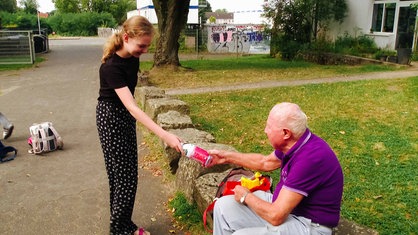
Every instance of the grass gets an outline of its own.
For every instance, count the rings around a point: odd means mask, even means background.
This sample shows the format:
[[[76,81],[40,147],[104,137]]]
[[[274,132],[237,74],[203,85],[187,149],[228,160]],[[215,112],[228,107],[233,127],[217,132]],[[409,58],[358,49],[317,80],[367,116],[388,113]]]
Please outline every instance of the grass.
[[[308,115],[310,128],[329,143],[338,155],[345,175],[345,185],[341,216],[376,230],[381,234],[403,234],[416,235],[418,230],[418,177],[416,171],[417,166],[418,134],[416,123],[418,116],[418,77],[404,79],[363,81],[322,84],[243,91],[178,96],[190,105],[193,122],[200,129],[207,131],[215,136],[218,143],[228,144],[243,152],[258,152],[269,154],[272,150],[263,131],[268,112],[275,103],[285,101],[298,103]],[[181,71],[177,73],[155,74],[151,75],[151,82],[162,88],[212,86],[269,80],[310,79],[335,76],[342,76],[375,72],[400,70],[406,67],[381,65],[341,66],[322,66],[304,62],[285,62],[263,56],[249,56],[245,57],[213,60],[198,60],[182,61],[182,66],[194,68],[192,71]],[[151,68],[151,63],[141,62],[142,70]],[[193,234],[206,234],[205,231],[196,232],[203,224],[197,224]],[[277,182],[280,173],[276,172],[273,176]]]
[[[37,64],[38,64],[44,61],[46,59],[43,57],[37,57],[39,56],[35,57],[35,63],[33,64],[0,64],[0,71],[6,71],[15,70],[31,68],[37,66]]]
[[[220,86],[226,84],[239,84],[245,82],[257,82],[269,80],[281,81],[290,80],[305,80],[329,77],[351,75],[371,72],[392,71],[399,70],[406,66],[375,65],[343,66],[323,66],[311,63],[299,61],[289,62],[271,58],[265,55],[253,55],[242,57],[233,57],[221,59],[215,59],[189,60],[181,61],[182,66],[192,68],[193,70],[180,71],[175,73],[169,72],[151,72],[150,81],[153,85],[163,88],[184,87],[184,88],[208,86]],[[141,63],[141,70],[146,71],[151,69],[152,62],[145,61]]]
[[[194,235],[203,234],[206,232],[203,232],[204,228],[202,221],[202,216],[198,210],[196,204],[190,204],[185,197],[184,194],[178,192],[173,199],[169,201],[169,207],[172,208],[173,215],[180,224],[182,230],[187,229],[187,231]]]
[[[338,155],[344,171],[345,185],[342,212],[343,217],[377,230],[382,234],[418,234],[418,183],[417,168],[418,132],[416,122],[418,115],[418,77],[406,79],[380,80],[283,87],[248,91],[186,95],[178,97],[190,105],[193,123],[214,135],[218,143],[228,144],[243,152],[257,152],[268,153],[272,151],[263,131],[267,115],[271,107],[277,102],[286,101],[298,103],[308,115],[310,128],[329,143]],[[263,56],[250,56],[246,57],[212,60],[194,60],[182,61],[183,66],[190,67],[195,70],[168,74],[160,77],[152,77],[152,82],[162,88],[208,86],[268,80],[309,79],[324,77],[349,75],[373,72],[398,70],[405,67],[378,65],[346,66],[322,66],[304,62],[285,62]],[[181,195],[177,195],[169,205],[176,209],[174,215],[192,234],[206,234],[201,223],[196,222],[195,207],[184,202]],[[146,156],[149,161],[161,165],[167,164],[164,159],[158,140],[155,136],[145,132],[145,141],[152,152]],[[0,65],[0,71],[31,68],[44,59],[38,56],[34,65]],[[141,62],[141,69],[146,70],[151,67],[151,62]],[[277,172],[273,176],[277,181],[279,177]],[[156,166],[148,165],[152,170]]]
[[[336,152],[342,165],[345,178],[345,185],[341,216],[377,230],[381,234],[418,234],[418,176],[417,172],[418,132],[417,124],[418,114],[418,77],[401,79],[370,81],[363,81],[275,88],[246,91],[179,96],[179,98],[190,105],[193,123],[198,124],[200,128],[213,134],[218,142],[230,145],[243,152],[258,152],[269,154],[272,150],[263,131],[269,110],[276,102],[287,101],[299,104],[309,117],[309,125],[312,131],[326,140]],[[280,173],[276,172],[273,176],[278,181]]]

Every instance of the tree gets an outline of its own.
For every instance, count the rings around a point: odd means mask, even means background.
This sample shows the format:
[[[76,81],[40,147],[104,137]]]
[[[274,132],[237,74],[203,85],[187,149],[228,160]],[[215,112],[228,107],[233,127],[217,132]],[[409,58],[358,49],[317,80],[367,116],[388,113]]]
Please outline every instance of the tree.
[[[127,16],[127,12],[136,9],[136,1],[134,0],[118,0],[113,3],[114,4],[109,5],[110,7],[108,11],[108,12],[112,14],[114,18],[118,21],[119,24],[121,24],[126,20]]]
[[[55,6],[55,9],[60,13],[77,13],[81,12],[79,0],[52,0]]]
[[[38,10],[37,10],[39,6],[36,0],[20,0],[19,4],[23,6],[23,11],[28,14],[37,14]]]
[[[16,12],[17,8],[17,4],[16,0],[1,0],[0,3],[0,9],[3,11],[7,12],[12,13]]]
[[[178,40],[182,31],[186,26],[189,10],[190,0],[153,0],[153,2],[158,21],[158,31],[159,33],[156,44],[156,50],[154,56],[154,67],[170,67],[176,70],[180,65],[178,54],[179,46]]]
[[[326,29],[331,21],[342,22],[346,15],[347,9],[347,5],[346,0],[335,0],[331,1],[327,0],[270,0],[264,7],[264,16],[269,19],[270,19],[273,24],[271,31],[271,54],[275,54],[279,51],[283,51],[283,49],[296,49],[288,47],[296,47],[313,41],[317,39],[318,32],[322,29]]]
[[[212,16],[210,16],[209,21],[211,24],[216,23],[216,16],[215,18],[212,14]]]
[[[79,0],[80,2],[82,11],[93,12],[103,13],[107,12],[112,14],[113,17],[117,20],[118,24],[122,24],[126,19],[128,11],[136,9],[136,1],[134,0]]]
[[[204,7],[199,7],[198,13],[200,20],[201,24],[204,24],[207,20],[205,13],[208,12],[212,12],[212,9],[210,3],[206,1],[206,6]]]
[[[126,20],[126,16],[128,11],[136,9],[136,0],[53,0],[55,7],[59,12],[64,13],[74,13],[87,12],[106,13],[110,13],[117,20],[118,24],[122,24]]]
[[[228,13],[227,9],[223,8],[224,9],[219,9],[215,10],[215,13]]]

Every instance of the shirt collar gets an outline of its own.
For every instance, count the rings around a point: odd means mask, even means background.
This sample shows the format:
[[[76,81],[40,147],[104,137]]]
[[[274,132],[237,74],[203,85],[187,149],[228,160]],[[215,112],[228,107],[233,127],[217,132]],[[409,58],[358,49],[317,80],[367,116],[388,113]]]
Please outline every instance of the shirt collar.
[[[308,128],[307,128],[305,132],[299,139],[292,147],[288,152],[284,154],[286,158],[287,157],[291,157],[294,154],[302,147],[307,143],[310,138],[312,134]]]

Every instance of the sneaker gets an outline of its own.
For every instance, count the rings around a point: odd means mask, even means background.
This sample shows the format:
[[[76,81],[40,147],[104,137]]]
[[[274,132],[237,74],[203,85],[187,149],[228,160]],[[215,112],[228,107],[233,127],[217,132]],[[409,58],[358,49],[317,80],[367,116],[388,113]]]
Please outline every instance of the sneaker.
[[[14,127],[14,126],[12,123],[9,128],[2,128],[4,129],[3,134],[3,138],[5,139],[9,138],[12,134]]]

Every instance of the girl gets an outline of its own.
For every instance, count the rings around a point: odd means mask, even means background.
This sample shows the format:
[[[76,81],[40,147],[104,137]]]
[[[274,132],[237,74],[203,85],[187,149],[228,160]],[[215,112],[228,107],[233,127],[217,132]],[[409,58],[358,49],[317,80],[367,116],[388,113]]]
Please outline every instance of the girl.
[[[96,110],[96,122],[100,141],[103,152],[109,181],[110,193],[110,235],[134,235],[150,234],[142,228],[138,228],[131,220],[137,188],[138,177],[138,161],[136,131],[136,120],[141,123],[160,138],[169,146],[180,152],[182,148],[180,138],[164,130],[149,117],[138,107],[133,95],[138,80],[137,75],[139,68],[139,58],[141,54],[146,53],[152,41],[154,34],[153,25],[145,18],[141,16],[134,16],[125,21],[122,29],[119,33],[113,34],[105,46],[100,69],[100,86],[98,102]]]

